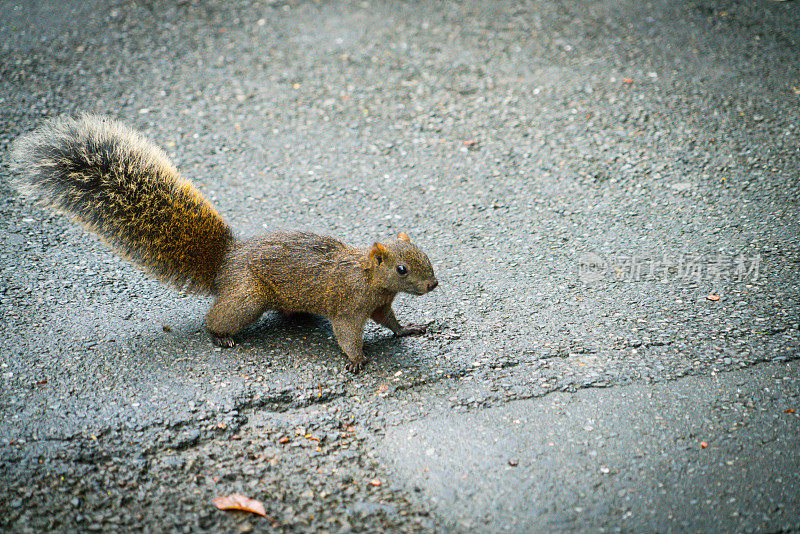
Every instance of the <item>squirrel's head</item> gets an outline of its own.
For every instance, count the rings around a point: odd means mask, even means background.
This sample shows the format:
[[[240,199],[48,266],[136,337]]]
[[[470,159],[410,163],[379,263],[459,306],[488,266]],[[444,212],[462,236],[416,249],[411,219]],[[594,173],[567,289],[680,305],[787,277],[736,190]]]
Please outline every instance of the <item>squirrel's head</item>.
[[[407,234],[399,233],[396,238],[383,244],[377,242],[369,249],[369,256],[372,268],[386,290],[393,292],[403,292],[418,295],[422,295],[434,289],[438,283],[429,259],[417,246],[411,243]]]

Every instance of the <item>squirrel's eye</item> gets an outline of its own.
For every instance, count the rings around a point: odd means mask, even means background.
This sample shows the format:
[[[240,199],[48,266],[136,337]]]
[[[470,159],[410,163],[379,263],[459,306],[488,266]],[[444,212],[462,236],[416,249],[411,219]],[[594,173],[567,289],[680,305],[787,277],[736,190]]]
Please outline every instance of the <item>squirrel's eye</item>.
[[[408,268],[404,265],[398,265],[396,269],[399,275],[404,276],[407,274],[408,274]]]

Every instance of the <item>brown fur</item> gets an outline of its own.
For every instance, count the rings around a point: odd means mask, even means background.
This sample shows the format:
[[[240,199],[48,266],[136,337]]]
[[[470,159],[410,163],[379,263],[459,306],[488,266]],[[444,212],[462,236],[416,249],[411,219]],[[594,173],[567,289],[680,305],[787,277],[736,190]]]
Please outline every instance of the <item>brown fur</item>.
[[[364,323],[370,318],[401,336],[422,333],[425,327],[401,327],[390,305],[398,291],[422,296],[439,285],[427,256],[402,232],[396,239],[364,249],[353,248],[329,237],[303,232],[275,233],[245,240],[236,240],[228,226],[191,183],[181,178],[165,154],[134,131],[117,122],[101,117],[85,116],[80,119],[63,118],[47,123],[39,130],[16,141],[13,150],[15,165],[22,177],[17,183],[21,190],[35,193],[53,207],[67,212],[159,279],[193,290],[217,295],[206,319],[206,326],[214,342],[221,346],[233,346],[233,336],[268,309],[319,314],[330,319],[337,341],[349,358],[348,368],[357,372],[364,363],[362,343]]]
[[[14,165],[20,177],[14,182],[22,191],[40,197],[46,204],[69,214],[110,243],[113,247],[161,280],[191,291],[214,293],[216,276],[226,252],[233,242],[232,231],[197,189],[188,181],[183,179],[163,151],[120,123],[103,117],[85,116],[80,119],[64,117],[49,121],[38,130],[17,140],[12,147]]]

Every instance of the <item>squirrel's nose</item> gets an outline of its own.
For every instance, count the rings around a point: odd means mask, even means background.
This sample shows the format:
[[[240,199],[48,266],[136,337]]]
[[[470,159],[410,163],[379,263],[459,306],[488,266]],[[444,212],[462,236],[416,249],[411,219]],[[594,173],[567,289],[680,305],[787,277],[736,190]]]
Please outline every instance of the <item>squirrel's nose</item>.
[[[431,291],[438,286],[438,281],[436,280],[432,280],[434,281],[429,282],[427,286],[427,291],[429,292]]]

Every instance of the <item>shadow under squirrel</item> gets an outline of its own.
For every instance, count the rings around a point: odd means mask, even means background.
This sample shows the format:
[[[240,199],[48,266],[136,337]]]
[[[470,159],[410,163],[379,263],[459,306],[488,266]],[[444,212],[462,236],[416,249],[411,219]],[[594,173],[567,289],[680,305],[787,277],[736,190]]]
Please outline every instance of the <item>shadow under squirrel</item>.
[[[390,329],[397,336],[425,333],[425,326],[400,326],[391,306],[398,291],[422,296],[439,285],[428,257],[402,232],[395,239],[363,249],[350,247],[333,238],[300,231],[273,233],[247,239],[234,238],[233,232],[202,194],[180,175],[165,153],[133,130],[109,118],[87,115],[77,119],[65,117],[50,120],[37,130],[16,140],[12,148],[13,167],[20,177],[14,181],[19,190],[38,196],[53,208],[67,212],[157,278],[184,290],[216,296],[204,322],[213,342],[222,347],[234,346],[233,336],[270,309],[318,314],[329,319],[337,342],[349,358],[347,369],[357,373],[364,364],[363,330],[368,318]]]

